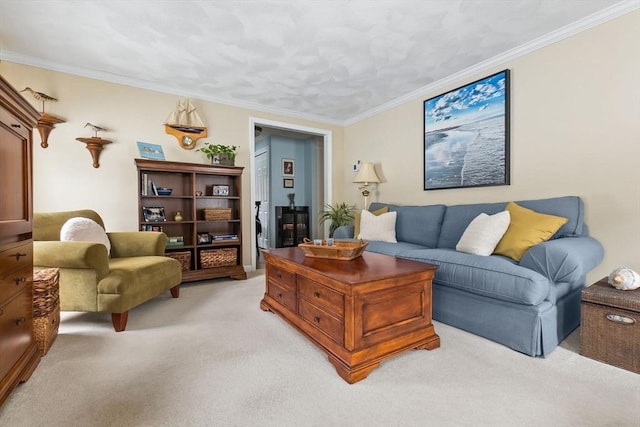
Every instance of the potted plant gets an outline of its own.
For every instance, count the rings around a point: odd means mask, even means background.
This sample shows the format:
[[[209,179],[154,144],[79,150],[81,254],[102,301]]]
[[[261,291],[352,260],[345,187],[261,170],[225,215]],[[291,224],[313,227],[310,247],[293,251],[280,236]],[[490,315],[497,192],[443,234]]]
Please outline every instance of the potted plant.
[[[333,237],[334,232],[339,226],[348,225],[354,220],[354,212],[356,207],[343,202],[333,205],[325,204],[325,210],[321,213],[320,222],[322,224],[327,221],[330,221],[329,232],[329,238]]]
[[[235,159],[237,148],[236,146],[228,146],[220,144],[212,144],[208,142],[205,142],[205,146],[195,150],[206,154],[207,158],[210,159],[212,164],[228,165],[233,166],[235,163]]]

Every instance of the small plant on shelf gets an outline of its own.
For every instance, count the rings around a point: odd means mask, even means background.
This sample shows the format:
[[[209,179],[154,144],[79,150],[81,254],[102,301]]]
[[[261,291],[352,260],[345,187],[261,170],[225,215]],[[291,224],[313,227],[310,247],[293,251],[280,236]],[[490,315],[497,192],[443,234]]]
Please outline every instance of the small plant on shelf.
[[[326,221],[330,221],[329,232],[329,237],[333,237],[334,231],[340,226],[351,224],[354,219],[354,213],[356,209],[355,205],[350,205],[344,202],[333,205],[325,204],[325,210],[321,213],[320,222],[323,225]]]
[[[208,142],[205,142],[204,146],[196,150],[203,153],[210,159],[212,164],[229,165],[233,166],[235,162],[235,159],[238,147],[234,145],[230,146],[219,144],[212,144]]]

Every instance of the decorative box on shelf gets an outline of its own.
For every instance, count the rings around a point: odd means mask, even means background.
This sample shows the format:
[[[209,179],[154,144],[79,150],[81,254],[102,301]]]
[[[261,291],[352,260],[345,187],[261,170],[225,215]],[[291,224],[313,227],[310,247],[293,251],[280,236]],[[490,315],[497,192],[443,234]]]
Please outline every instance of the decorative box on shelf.
[[[211,268],[236,265],[237,261],[237,248],[219,248],[221,249],[200,250],[200,261],[203,268]]]
[[[168,237],[167,238],[167,246],[183,246],[184,244],[184,240],[183,236],[170,236]]]
[[[232,208],[209,208],[204,210],[204,219],[209,221],[216,220],[230,220],[231,216]]]

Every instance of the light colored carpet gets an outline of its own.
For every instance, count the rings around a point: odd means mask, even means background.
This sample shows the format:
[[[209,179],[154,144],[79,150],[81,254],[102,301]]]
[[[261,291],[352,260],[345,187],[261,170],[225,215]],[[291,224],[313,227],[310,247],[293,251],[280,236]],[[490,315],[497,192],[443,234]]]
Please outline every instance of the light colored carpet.
[[[364,380],[351,386],[340,378],[323,353],[275,315],[258,308],[264,291],[264,276],[254,274],[246,281],[220,280],[183,285],[179,299],[171,299],[168,292],[131,311],[126,332],[114,333],[108,314],[64,313],[58,338],[29,381],[19,386],[0,410],[0,425],[8,426],[462,426],[640,426],[640,376],[578,355],[579,336],[575,333],[546,359],[529,357],[447,325],[434,322],[442,343],[440,349],[410,351],[383,363]]]

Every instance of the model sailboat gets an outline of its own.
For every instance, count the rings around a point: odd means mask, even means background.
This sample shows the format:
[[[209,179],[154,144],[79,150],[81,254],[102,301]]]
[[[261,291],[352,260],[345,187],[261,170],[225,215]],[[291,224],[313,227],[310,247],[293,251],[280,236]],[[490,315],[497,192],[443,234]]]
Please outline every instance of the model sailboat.
[[[186,99],[178,102],[175,110],[170,114],[165,123],[165,132],[176,137],[181,147],[189,150],[195,148],[198,139],[203,138],[207,136],[207,129],[190,100]]]

